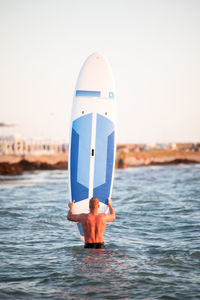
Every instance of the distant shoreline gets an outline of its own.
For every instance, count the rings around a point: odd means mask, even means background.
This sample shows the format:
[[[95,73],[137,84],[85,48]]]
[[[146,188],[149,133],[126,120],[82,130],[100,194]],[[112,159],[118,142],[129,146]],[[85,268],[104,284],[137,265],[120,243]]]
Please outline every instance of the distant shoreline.
[[[31,154],[25,155],[1,155],[0,158],[0,175],[19,175],[24,174],[22,173],[26,171],[43,170],[64,170],[68,168],[68,158],[66,153],[60,153],[58,154],[43,154],[39,155],[39,154],[35,155]]]
[[[117,149],[115,164],[115,168],[124,168],[141,166],[164,165],[191,164],[196,164],[200,163],[200,152],[191,151],[185,150],[167,150],[161,149],[146,151],[147,150],[137,151],[131,151],[124,146]],[[59,153],[57,154],[47,154],[35,155],[31,154],[25,155],[0,155],[0,175],[20,175],[27,171],[42,170],[68,170],[68,157],[67,153]]]
[[[155,149],[151,150],[131,151],[127,150],[127,148],[124,148],[117,151],[116,162],[117,167],[119,168],[139,166],[160,165],[173,165],[182,163],[183,164],[196,163],[200,163],[200,151],[196,151],[185,149],[175,149],[177,150],[169,149]]]

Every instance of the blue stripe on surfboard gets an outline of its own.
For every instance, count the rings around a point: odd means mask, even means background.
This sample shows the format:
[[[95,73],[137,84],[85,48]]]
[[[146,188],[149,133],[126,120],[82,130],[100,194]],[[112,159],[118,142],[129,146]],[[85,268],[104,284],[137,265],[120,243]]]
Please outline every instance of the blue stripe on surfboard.
[[[77,202],[88,198],[89,192],[89,182],[90,160],[91,138],[92,114],[88,114],[75,120],[72,125],[71,149],[71,158],[70,162],[71,166],[70,171],[71,169],[71,195],[73,201],[74,199],[76,203]]]
[[[114,131],[108,138],[107,158],[106,177],[106,182],[103,184],[94,188],[93,193],[93,197],[97,197],[102,203],[107,204],[107,199],[110,195],[110,191],[112,179],[113,171],[114,155],[114,151],[111,149],[114,149]]]
[[[85,186],[81,184],[77,181],[78,165],[77,163],[78,159],[78,152],[79,136],[73,128],[72,130],[71,150],[71,160],[70,162],[71,166],[70,170],[71,168],[70,176],[71,174],[71,198],[77,202],[82,200],[88,197],[89,191],[88,187]]]
[[[77,119],[74,121],[72,126],[75,131],[79,134],[78,157],[77,165],[78,164],[77,180],[79,183],[89,188],[89,176],[90,160],[91,140],[92,120],[92,113],[91,113]]]
[[[80,90],[76,90],[76,97],[99,97],[101,96],[101,92],[99,91],[92,91]]]
[[[105,117],[99,114],[97,114],[96,129],[96,135],[95,154],[95,158],[94,179],[94,188],[106,182],[106,178],[107,160],[108,137],[114,130],[114,124],[112,121]]]
[[[107,204],[107,198],[109,197],[113,173],[114,155],[114,140],[115,136],[114,129],[114,123],[101,115],[97,114],[96,135],[95,156],[94,179],[94,183],[93,196],[99,198],[100,201]]]

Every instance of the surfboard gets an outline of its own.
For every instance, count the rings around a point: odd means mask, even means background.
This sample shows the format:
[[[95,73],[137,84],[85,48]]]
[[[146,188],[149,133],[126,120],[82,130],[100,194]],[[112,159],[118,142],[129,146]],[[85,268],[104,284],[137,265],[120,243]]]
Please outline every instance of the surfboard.
[[[107,198],[111,196],[113,182],[116,142],[116,101],[113,75],[110,65],[105,57],[99,53],[94,53],[87,58],[80,71],[77,81],[72,105],[70,137],[69,142],[69,157],[68,161],[69,167],[69,179],[70,201],[75,200],[74,209],[74,214],[89,213],[89,199],[96,196],[100,202],[99,212],[104,214],[107,210]],[[80,223],[77,223],[77,227],[80,237],[84,242],[84,234]]]

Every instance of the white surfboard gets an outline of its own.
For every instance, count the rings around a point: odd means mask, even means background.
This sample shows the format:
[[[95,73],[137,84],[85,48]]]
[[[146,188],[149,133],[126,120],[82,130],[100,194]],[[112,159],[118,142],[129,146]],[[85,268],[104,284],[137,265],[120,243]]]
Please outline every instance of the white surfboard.
[[[95,53],[88,57],[82,67],[77,82],[72,107],[69,152],[69,177],[70,201],[75,200],[74,213],[89,213],[89,199],[96,196],[100,202],[100,207],[99,212],[107,212],[107,198],[111,197],[115,160],[115,152],[116,144],[115,139],[116,117],[116,102],[113,75],[109,63],[102,54]],[[77,223],[78,231],[82,240],[84,241],[84,234],[80,223]]]

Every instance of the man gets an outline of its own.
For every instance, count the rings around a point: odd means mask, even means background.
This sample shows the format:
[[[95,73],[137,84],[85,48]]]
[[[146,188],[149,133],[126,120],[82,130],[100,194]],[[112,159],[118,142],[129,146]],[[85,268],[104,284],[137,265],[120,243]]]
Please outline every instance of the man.
[[[70,207],[67,217],[68,221],[79,222],[81,223],[84,234],[85,240],[85,248],[105,248],[104,243],[104,233],[106,225],[106,222],[111,222],[115,220],[115,213],[113,208],[112,207],[112,202],[108,197],[109,214],[102,213],[98,213],[98,211],[99,207],[100,207],[98,198],[92,197],[89,202],[89,207],[90,211],[88,214],[84,213],[80,214],[73,214],[73,208],[75,200],[74,199],[72,203],[69,203],[69,209]]]

